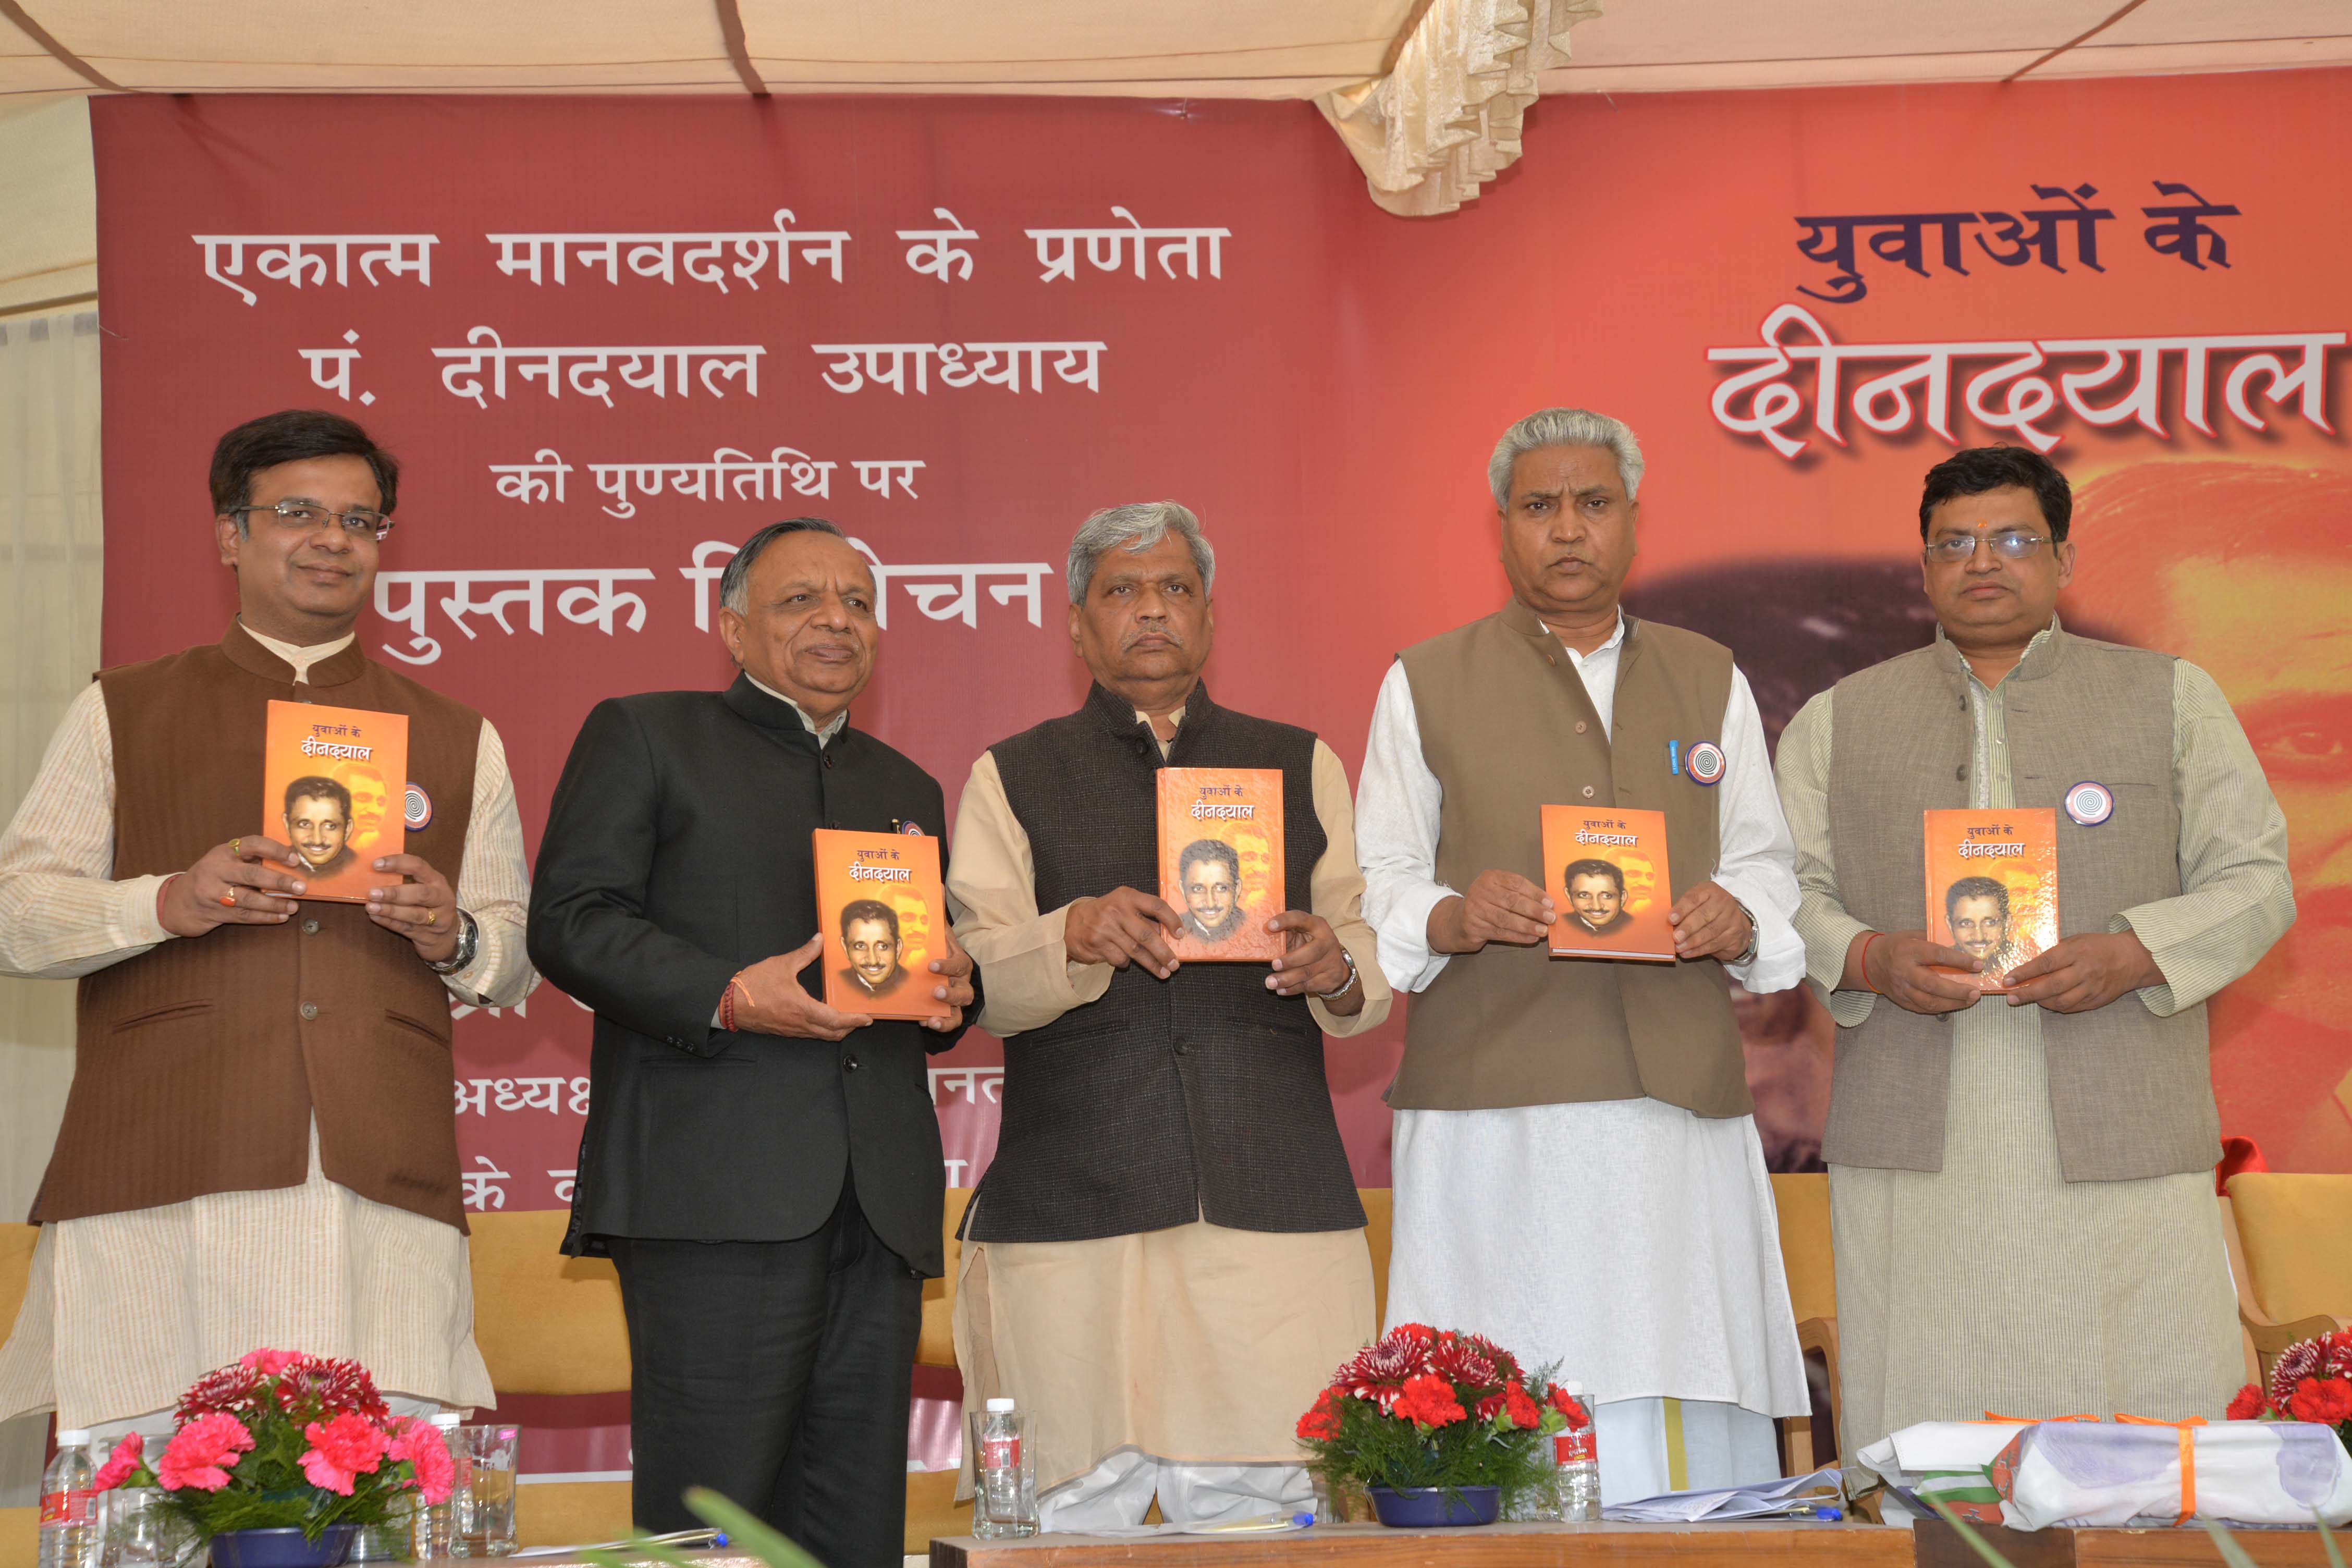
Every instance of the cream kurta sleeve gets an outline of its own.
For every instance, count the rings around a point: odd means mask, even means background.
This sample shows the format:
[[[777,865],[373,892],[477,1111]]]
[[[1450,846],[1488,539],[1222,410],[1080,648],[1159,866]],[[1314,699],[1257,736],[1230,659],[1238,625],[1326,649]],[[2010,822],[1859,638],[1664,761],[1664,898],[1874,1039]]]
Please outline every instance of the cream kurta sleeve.
[[[1040,1027],[1071,1009],[1100,998],[1114,972],[1109,964],[1070,963],[1064,943],[1068,906],[1042,913],[1036,906],[1032,847],[1004,793],[992,753],[982,753],[960,801],[947,887],[960,913],[955,932],[985,977],[979,1026],[1001,1037]],[[1314,753],[1311,793],[1328,846],[1310,875],[1311,911],[1324,917],[1354,960],[1366,992],[1363,1008],[1352,1017],[1337,1017],[1310,997],[1309,1011],[1324,1032],[1343,1037],[1372,1028],[1387,1016],[1391,993],[1379,967],[1375,940],[1360,911],[1365,884],[1354,849],[1353,812],[1345,770],[1334,752],[1318,740]]]
[[[1866,992],[1837,991],[1852,942],[1870,928],[1846,911],[1839,891],[1829,829],[1827,794],[1832,746],[1832,693],[1825,691],[1811,697],[1782,732],[1778,752],[1778,780],[1782,809],[1793,840],[1800,900],[1794,925],[1805,946],[1806,977],[1841,1027],[1855,1027],[1866,1018],[1876,997]]]

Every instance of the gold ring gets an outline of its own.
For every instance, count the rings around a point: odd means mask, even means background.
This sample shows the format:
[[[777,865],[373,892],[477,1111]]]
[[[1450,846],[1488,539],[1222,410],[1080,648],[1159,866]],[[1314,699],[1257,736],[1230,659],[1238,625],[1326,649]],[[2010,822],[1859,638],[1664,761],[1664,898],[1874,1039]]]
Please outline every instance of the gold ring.
[[[428,909],[425,913],[425,924],[434,925],[437,923],[437,910]]]
[[[236,907],[237,901],[236,889],[232,888],[221,894],[218,902],[225,907]]]
[[[241,836],[233,839],[230,847],[233,858],[241,858]]]

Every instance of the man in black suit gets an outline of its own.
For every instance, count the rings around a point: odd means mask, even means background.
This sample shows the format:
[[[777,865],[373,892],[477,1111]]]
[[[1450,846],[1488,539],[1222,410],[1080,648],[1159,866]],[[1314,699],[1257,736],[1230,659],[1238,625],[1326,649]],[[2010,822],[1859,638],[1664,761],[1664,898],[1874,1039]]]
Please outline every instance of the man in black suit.
[[[869,566],[830,523],[804,518],[761,529],[721,577],[721,635],[742,672],[727,691],[649,693],[602,701],[586,719],[555,794],[534,879],[530,949],[542,973],[595,1011],[591,1106],[578,1162],[567,1254],[610,1253],[620,1275],[633,1359],[634,1517],[654,1531],[694,1525],[680,1495],[691,1484],[714,1487],[790,1534],[831,1568],[897,1568],[902,1554],[907,1409],[924,1278],[941,1272],[942,1159],[924,1058],[952,1045],[974,1000],[969,959],[952,939],[925,977],[955,1011],[940,1020],[879,1022],[823,1004],[812,829],[939,833],[945,820],[940,786],[898,752],[847,725],[849,705],[872,675],[877,595]]]

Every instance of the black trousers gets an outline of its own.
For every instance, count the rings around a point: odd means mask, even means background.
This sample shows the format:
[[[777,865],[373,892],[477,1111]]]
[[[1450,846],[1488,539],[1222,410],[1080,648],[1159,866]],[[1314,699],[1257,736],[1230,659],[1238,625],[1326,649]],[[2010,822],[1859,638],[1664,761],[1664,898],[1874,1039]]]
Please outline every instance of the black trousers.
[[[898,1568],[903,1557],[908,1396],[920,1323],[922,1279],[872,1231],[845,1178],[842,1200],[826,1224],[807,1237],[786,1242],[719,1242],[608,1237],[622,1289],[632,1356],[633,1502],[635,1522],[655,1533],[700,1525],[681,1500],[688,1486],[708,1486],[747,1508],[833,1568]]]

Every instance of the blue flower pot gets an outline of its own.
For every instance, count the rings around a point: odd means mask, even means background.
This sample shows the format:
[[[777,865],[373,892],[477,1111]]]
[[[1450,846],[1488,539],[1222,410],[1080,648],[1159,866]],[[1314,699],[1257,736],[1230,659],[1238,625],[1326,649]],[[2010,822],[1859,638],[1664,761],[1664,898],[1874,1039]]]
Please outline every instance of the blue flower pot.
[[[211,1538],[210,1548],[213,1568],[333,1568],[343,1563],[358,1527],[351,1523],[327,1527],[315,1542],[309,1541],[299,1528],[285,1527],[225,1531]]]
[[[1386,1527],[1418,1527],[1482,1525],[1495,1522],[1499,1514],[1499,1487],[1491,1486],[1461,1487],[1451,1498],[1444,1489],[1397,1489],[1375,1485],[1368,1489],[1377,1519]]]

